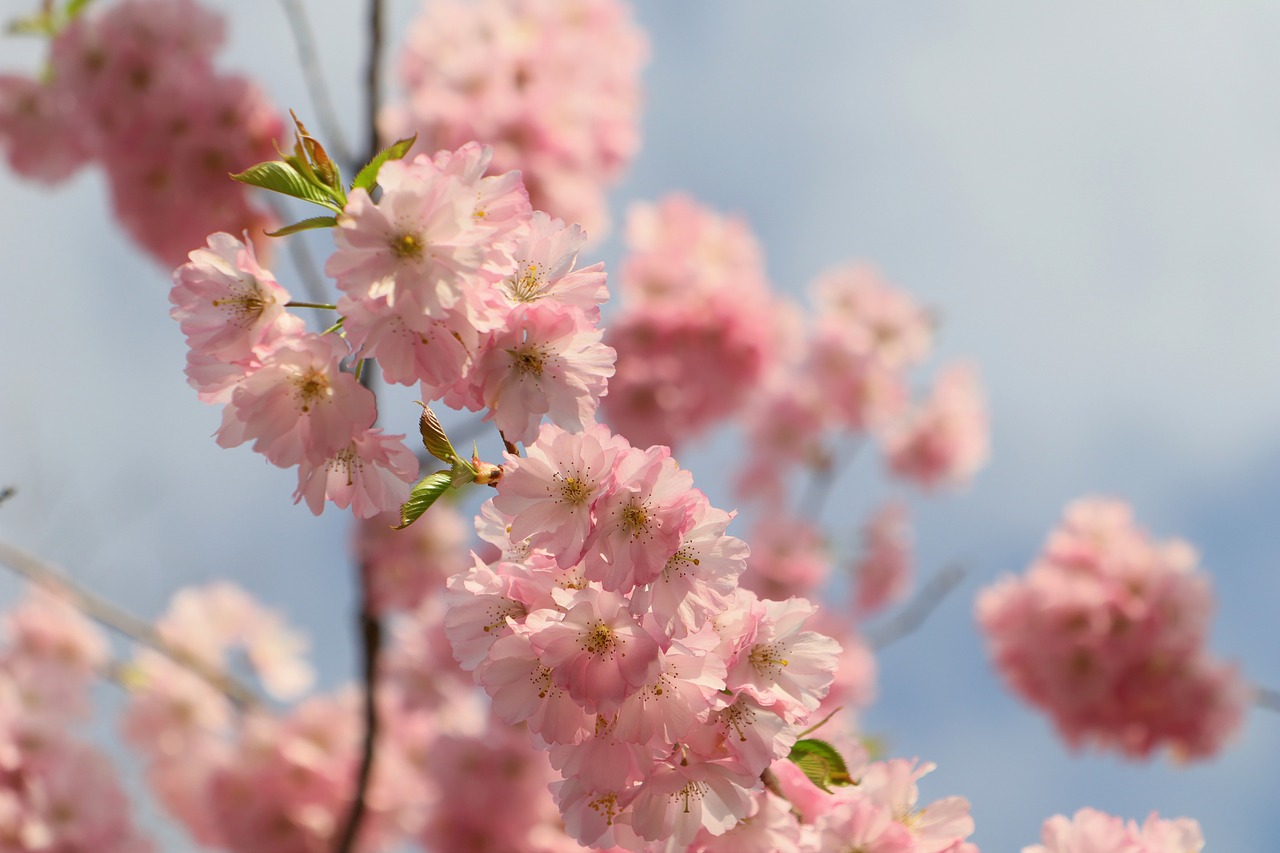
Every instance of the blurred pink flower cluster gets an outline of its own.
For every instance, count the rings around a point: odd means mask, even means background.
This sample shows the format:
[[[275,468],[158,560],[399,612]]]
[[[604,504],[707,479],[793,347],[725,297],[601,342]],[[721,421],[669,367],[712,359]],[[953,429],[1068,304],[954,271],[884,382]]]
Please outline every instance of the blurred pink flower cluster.
[[[639,74],[648,52],[646,37],[632,21],[629,8],[618,0],[431,0],[410,31],[400,61],[400,75],[407,101],[386,109],[380,123],[389,139],[421,133],[427,149],[454,148],[473,140],[492,146],[497,170],[521,169],[534,207],[570,221],[580,222],[597,238],[609,229],[603,189],[616,180],[639,146]]]
[[[1042,830],[1042,844],[1024,847],[1022,853],[1201,853],[1205,843],[1198,822],[1187,818],[1164,820],[1153,812],[1141,826],[1087,807],[1078,811],[1072,818],[1056,815],[1046,820]]]
[[[1087,744],[1141,758],[1166,747],[1178,758],[1203,758],[1215,754],[1238,728],[1251,693],[1234,668],[1213,658],[1205,648],[1213,598],[1207,576],[1197,571],[1195,550],[1180,540],[1156,542],[1135,525],[1129,506],[1116,500],[1087,499],[1068,506],[1062,525],[1051,534],[1041,555],[1022,577],[1007,577],[979,595],[975,609],[997,667],[1016,693],[1048,713],[1061,734],[1073,745]]]
[[[0,74],[0,145],[16,173],[48,183],[62,181],[88,162],[100,163],[108,176],[116,218],[136,242],[164,266],[173,267],[213,231],[258,231],[271,217],[250,202],[247,188],[228,179],[228,175],[272,157],[284,125],[260,88],[245,77],[217,72],[212,61],[223,40],[223,19],[192,0],[124,0],[80,15],[53,39],[48,71],[38,78]]]
[[[95,748],[73,738],[67,727],[88,715],[90,682],[107,668],[108,648],[104,637],[83,616],[53,596],[37,592],[5,615],[0,660],[0,849],[19,851],[59,851],[92,850],[104,853],[151,853],[155,847],[132,825],[128,803],[111,761]]]

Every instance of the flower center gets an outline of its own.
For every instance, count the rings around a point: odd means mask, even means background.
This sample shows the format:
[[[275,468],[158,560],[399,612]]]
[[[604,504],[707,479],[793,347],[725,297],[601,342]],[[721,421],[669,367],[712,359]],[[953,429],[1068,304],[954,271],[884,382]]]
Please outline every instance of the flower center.
[[[399,259],[413,259],[420,258],[423,253],[423,242],[418,234],[408,233],[395,235],[389,244],[392,251]]]
[[[329,389],[329,383],[326,375],[322,372],[313,367],[304,374],[294,379],[296,393],[301,405],[301,411],[305,413],[309,412],[312,406],[321,401],[327,396]]]
[[[765,643],[754,646],[749,656],[749,661],[755,670],[763,676],[776,676],[781,673],[782,668],[788,666],[788,660],[782,657],[784,650],[780,644],[772,643]]]

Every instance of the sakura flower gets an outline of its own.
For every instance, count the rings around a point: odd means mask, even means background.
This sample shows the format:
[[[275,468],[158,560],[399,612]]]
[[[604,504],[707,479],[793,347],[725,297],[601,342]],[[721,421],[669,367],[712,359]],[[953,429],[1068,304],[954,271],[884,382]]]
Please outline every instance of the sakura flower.
[[[764,706],[773,708],[790,722],[800,722],[818,706],[831,683],[840,649],[835,640],[814,632],[801,630],[806,620],[816,612],[816,607],[800,598],[781,602],[758,600],[752,610],[753,631],[730,667],[726,681],[730,690],[739,690]]]
[[[397,508],[409,499],[410,485],[418,474],[418,460],[403,442],[404,435],[384,436],[380,429],[370,429],[356,435],[349,444],[318,465],[307,458],[300,463],[298,488],[295,494],[295,503],[305,498],[309,509],[319,516],[327,499],[341,509],[350,508],[358,518],[368,518]]]
[[[634,800],[632,826],[637,834],[646,839],[667,841],[678,849],[687,847],[702,830],[713,836],[721,835],[751,811],[753,804],[749,791],[753,786],[754,779],[730,762],[699,760],[691,755],[677,763],[665,763],[651,776]]]
[[[1059,814],[1044,821],[1041,836],[1042,843],[1024,847],[1021,853],[1076,853],[1082,851],[1097,853],[1199,853],[1204,847],[1204,839],[1197,821],[1186,818],[1162,821],[1154,811],[1141,828],[1134,822],[1121,819],[1090,808],[1082,808],[1071,819]]]
[[[892,473],[928,488],[946,483],[959,483],[968,479],[985,463],[988,452],[988,434],[987,415],[976,372],[968,365],[955,365],[942,372],[937,379],[932,397],[902,424],[891,431],[886,439],[886,451]]]
[[[191,261],[174,271],[170,299],[175,305],[170,314],[178,321],[190,347],[223,362],[233,362],[251,357],[256,347],[267,342],[272,328],[286,316],[284,306],[290,299],[288,292],[277,283],[273,275],[259,265],[251,243],[243,242],[228,234],[216,233],[208,236],[208,247],[190,252]]]
[[[534,211],[528,227],[510,252],[517,262],[517,270],[500,283],[499,293],[511,306],[545,299],[577,308],[592,322],[599,322],[600,305],[608,298],[603,263],[598,263],[582,269],[575,269],[578,253],[586,242],[586,235],[578,224],[569,225],[540,211]]]
[[[75,98],[61,86],[16,75],[0,75],[0,151],[4,152],[11,168],[19,175],[50,184],[65,180],[92,157],[75,110]]]
[[[228,448],[254,439],[254,450],[263,453],[272,463],[282,467],[297,465],[305,459],[323,459],[346,447],[357,433],[372,426],[376,414],[373,396],[353,375],[339,371],[339,362],[348,354],[345,345],[334,336],[309,335],[282,343],[263,359],[262,366],[244,379],[234,391],[218,434],[218,444]]]
[[[566,610],[563,614],[544,609],[531,613],[526,620],[531,642],[543,664],[550,669],[554,683],[566,690],[577,702],[595,713],[611,713],[619,707],[624,699],[650,682],[657,672],[659,646],[653,638],[630,614],[627,600],[618,594],[589,588],[556,596]]]
[[[546,302],[537,302],[514,309],[507,326],[495,332],[479,357],[471,380],[490,417],[509,441],[527,444],[534,442],[541,419],[546,414],[554,424],[577,432],[591,422],[600,397],[607,392],[607,379],[614,374],[614,351],[600,342],[602,333],[589,325],[582,313]]]

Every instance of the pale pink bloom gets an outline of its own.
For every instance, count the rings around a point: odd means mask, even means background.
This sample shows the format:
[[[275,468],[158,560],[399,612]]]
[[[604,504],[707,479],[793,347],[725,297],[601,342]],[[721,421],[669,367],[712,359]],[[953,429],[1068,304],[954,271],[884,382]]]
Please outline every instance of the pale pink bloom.
[[[901,599],[907,592],[912,580],[912,561],[910,535],[905,505],[899,502],[889,502],[880,507],[864,527],[862,550],[857,563],[853,566],[855,608],[861,617],[872,614]]]
[[[562,220],[553,218],[541,211],[535,211],[527,228],[510,252],[517,263],[516,271],[501,281],[498,290],[502,298],[512,306],[544,299],[577,308],[593,323],[598,323],[601,304],[609,298],[603,264],[599,263],[580,269],[574,269],[579,252],[588,239],[578,224],[566,226]]]
[[[894,759],[870,764],[861,775],[858,787],[859,795],[889,809],[894,818],[908,828],[915,840],[914,852],[923,853],[942,853],[952,848],[953,844],[966,838],[974,831],[974,822],[969,814],[969,804],[964,798],[954,796],[935,801],[923,807],[917,807],[919,796],[916,782],[937,767],[930,762],[917,766],[916,760]]]
[[[1142,758],[1166,746],[1181,759],[1212,756],[1239,726],[1250,691],[1234,669],[1211,658],[1204,648],[1212,599],[1207,577],[1196,570],[1194,552],[1183,542],[1156,543],[1134,524],[1128,507],[1118,501],[1096,500],[1079,501],[1069,507],[1063,525],[1051,535],[1043,554],[1022,578],[1006,578],[979,594],[975,611],[997,666],[1014,691],[1049,714],[1057,729],[1074,746],[1090,744]]]
[[[806,341],[808,353],[803,372],[814,384],[832,419],[841,426],[854,432],[881,431],[903,415],[909,403],[909,394],[902,370],[879,359],[874,352],[866,350],[857,338],[850,339],[848,327],[839,323],[820,321]]]
[[[747,460],[735,482],[736,491],[744,498],[761,498],[773,505],[781,504],[786,497],[785,482],[798,474],[824,470],[833,462],[824,440],[825,434],[834,424],[829,405],[812,379],[804,375],[782,374],[758,393],[745,415],[747,439],[750,449]]]
[[[534,582],[522,565],[500,563],[495,566],[486,565],[473,555],[474,563],[472,569],[449,578],[445,599],[448,609],[444,625],[456,660],[467,671],[473,670],[486,658],[490,645],[513,629],[510,620],[522,622],[529,612],[531,600],[539,600],[539,606],[554,606],[548,598],[534,598]]]
[[[210,404],[225,404],[230,402],[236,388],[244,379],[262,366],[262,359],[268,355],[278,346],[286,342],[301,339],[306,333],[305,323],[297,316],[285,313],[279,316],[273,324],[263,329],[264,339],[246,358],[228,362],[203,351],[188,350],[186,372],[189,385],[197,390],[199,401]]]
[[[651,744],[630,739],[616,731],[615,715],[597,715],[590,735],[575,744],[550,745],[550,761],[563,777],[578,780],[589,787],[605,790],[621,790],[631,786],[643,784],[654,770],[656,757],[670,751],[671,747],[664,743]]]
[[[796,818],[790,813],[791,803],[764,789],[755,795],[755,810],[722,835],[716,838],[704,832],[697,838],[694,848],[700,853],[803,853],[801,842],[801,830]]]
[[[958,364],[947,368],[938,376],[931,398],[886,435],[885,448],[891,472],[926,488],[965,482],[988,460],[989,431],[986,408],[976,371],[970,365]]]
[[[262,365],[237,385],[217,435],[219,446],[232,447],[253,439],[255,451],[262,453],[274,464],[285,468],[307,460],[325,459],[349,444],[357,433],[372,426],[376,413],[373,395],[353,375],[339,370],[339,362],[349,354],[344,343],[334,335],[308,335],[282,343],[263,359]]]
[[[724,688],[725,662],[715,652],[719,639],[707,625],[703,630],[671,644],[669,648],[659,653],[659,670],[655,678],[624,701],[617,714],[613,734],[620,739],[661,747],[681,742],[699,725],[706,720],[707,713],[724,698],[719,693]]]
[[[357,518],[370,518],[380,513],[398,509],[409,497],[412,483],[417,479],[419,463],[413,452],[403,443],[404,435],[383,436],[381,429],[369,429],[356,435],[349,445],[320,463],[304,458],[299,465],[299,484],[294,496],[295,503],[305,498],[309,509],[316,515],[321,514],[325,501],[330,501],[341,510],[350,507]]]
[[[566,612],[562,613],[547,609],[535,611],[526,618],[530,639],[543,664],[551,670],[553,680],[589,711],[605,714],[615,712],[625,698],[650,682],[657,674],[659,646],[654,639],[630,614],[627,600],[618,594],[588,587],[582,590],[552,592]]]
[[[931,348],[933,324],[929,313],[904,292],[893,287],[872,267],[862,264],[848,264],[824,272],[810,287],[819,327],[839,327],[848,340],[850,349],[865,354],[893,369],[919,364],[926,358]]]
[[[550,786],[563,818],[566,832],[582,845],[597,848],[619,846],[629,850],[643,850],[643,844],[630,829],[631,815],[630,806],[641,789],[639,786],[616,789],[604,789],[590,785],[577,778],[569,777]],[[634,838],[639,844],[623,844]]]
[[[634,801],[632,826],[638,835],[651,841],[665,841],[679,849],[685,849],[702,830],[712,836],[721,835],[750,813],[753,805],[751,791],[759,785],[758,781],[731,762],[703,760],[691,754],[676,762],[663,763],[647,780]]]
[[[613,485],[595,507],[596,525],[588,539],[584,559],[586,576],[601,583],[607,589],[627,593],[637,586],[653,582],[660,576],[695,521],[695,508],[707,498],[694,488],[692,474],[678,466],[667,447],[655,446],[646,451],[630,447],[617,456]]]
[[[766,709],[744,693],[738,695],[732,703],[713,712],[709,717],[703,735],[713,734],[719,739],[721,748],[735,759],[745,772],[757,777],[778,758],[788,755],[797,738],[798,728],[789,724],[773,709]],[[695,740],[705,751],[712,751],[709,744]]]
[[[1043,823],[1040,844],[1024,847],[1021,853],[1199,853],[1204,847],[1204,840],[1198,822],[1188,818],[1163,820],[1153,811],[1141,828],[1134,822],[1121,819],[1090,808],[1082,808],[1070,818],[1058,814]]]
[[[592,422],[600,397],[607,392],[607,381],[614,371],[614,351],[600,342],[602,335],[579,311],[546,302],[537,302],[514,309],[507,326],[494,332],[479,356],[471,381],[479,398],[490,411],[488,415],[508,441],[530,444],[535,440],[543,415],[563,428],[579,432]]]
[[[643,35],[633,22],[628,8],[615,0],[577,0],[569,4],[547,0],[486,0],[477,4],[448,1],[427,4],[408,35],[400,63],[400,76],[408,101],[385,112],[381,124],[389,137],[421,132],[427,148],[452,148],[473,139],[493,146],[497,170],[521,169],[535,207],[571,221],[578,220],[599,235],[605,231],[604,186],[614,183],[638,146],[639,71],[647,50]]]
[[[841,649],[835,640],[812,631],[802,631],[804,624],[818,609],[805,600],[793,598],[780,602],[760,600],[752,608],[755,619],[754,629],[730,666],[727,678],[729,689],[742,692],[794,723],[803,721],[820,703],[832,682]]]
[[[369,595],[379,613],[414,610],[427,596],[438,595],[445,585],[447,578],[470,567],[466,547],[469,531],[460,513],[450,504],[439,502],[407,529],[393,530],[400,522],[399,512],[393,512],[363,520],[357,525],[354,548]]]
[[[646,586],[637,588],[632,594],[633,612],[651,612],[661,630],[671,636],[680,637],[698,629],[708,620],[728,608],[739,577],[745,569],[749,549],[743,541],[724,533],[734,515],[713,507],[706,501],[696,501],[691,512],[692,524],[681,539],[678,549],[666,561],[659,575]]]
[[[497,485],[498,494],[493,500],[495,510],[510,518],[507,528],[511,538],[528,541],[531,547],[547,550],[563,567],[578,563],[592,523],[592,509],[611,487],[616,456],[628,446],[623,438],[613,436],[604,425],[591,424],[583,432],[571,433],[553,424],[543,424],[535,441],[528,445],[525,456],[507,455],[504,464],[504,475]]]
[[[434,400],[442,397],[468,375],[480,345],[481,337],[466,311],[442,310],[433,315],[405,308],[401,303],[393,305],[389,297],[358,299],[344,294],[338,301],[338,310],[344,318],[344,327],[350,344],[359,349],[362,357],[376,358],[386,380],[394,384],[412,385],[422,383],[424,399]]]
[[[75,111],[75,99],[62,86],[16,75],[2,74],[0,78],[0,151],[4,152],[11,168],[21,176],[49,184],[57,183],[68,178],[91,158],[92,153],[86,142],[80,120]]]
[[[231,723],[233,710],[225,695],[189,669],[151,650],[144,649],[138,651],[129,668],[130,698],[121,721],[121,727],[126,741],[152,758],[182,761],[203,744],[225,734]]]
[[[777,600],[813,594],[825,581],[830,572],[830,558],[822,532],[816,525],[786,514],[771,513],[761,517],[754,526],[751,535],[751,555],[741,581],[743,586],[755,592],[762,598]]]
[[[594,728],[594,719],[568,692],[553,681],[551,668],[543,665],[536,650],[524,633],[502,636],[487,649],[488,660],[477,673],[477,678],[492,698],[494,714],[510,726],[524,721],[531,732],[539,736],[545,744],[580,743]]]
[[[770,769],[791,808],[795,809],[804,823],[811,824],[821,815],[831,810],[839,804],[836,798],[813,783],[801,768],[787,757],[777,758],[771,765]]]
[[[817,818],[815,827],[821,836],[821,850],[856,850],[862,853],[915,853],[917,847],[908,829],[896,820],[890,809],[856,794],[835,803],[831,809]]]
[[[846,612],[825,605],[820,607],[809,627],[836,640],[841,648],[838,664],[830,689],[815,713],[818,720],[839,709],[846,709],[852,714],[856,709],[869,707],[877,696],[877,663],[875,655]]]
[[[0,677],[11,683],[22,714],[35,721],[40,728],[57,729],[74,718],[88,716],[90,687],[94,678],[108,662],[108,645],[100,630],[69,603],[38,587],[32,587],[21,604],[3,616],[4,649],[0,657]]]
[[[375,203],[365,189],[352,190],[334,233],[336,249],[324,268],[345,294],[356,302],[384,298],[388,306],[408,316],[421,313],[435,318],[461,301],[467,288],[486,282],[481,272],[489,253],[488,233],[475,223],[475,193],[456,177],[441,173],[428,158],[419,157],[411,161],[391,160],[379,172],[380,199]]]
[[[208,236],[208,247],[189,252],[190,261],[174,271],[170,299],[174,306],[170,313],[178,321],[191,349],[225,362],[234,362],[255,356],[255,348],[268,343],[272,329],[285,315],[285,305],[290,299],[288,292],[276,282],[274,275],[259,265],[251,243],[241,241],[232,235],[220,232]]]

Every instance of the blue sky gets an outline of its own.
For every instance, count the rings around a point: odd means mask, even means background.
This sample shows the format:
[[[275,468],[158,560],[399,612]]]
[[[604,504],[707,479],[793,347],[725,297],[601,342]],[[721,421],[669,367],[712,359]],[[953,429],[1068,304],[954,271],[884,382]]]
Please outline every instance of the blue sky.
[[[994,427],[992,463],[966,491],[917,506],[921,573],[959,558],[972,575],[922,630],[882,655],[881,699],[865,720],[899,754],[938,762],[923,795],[970,797],[983,850],[1003,853],[1033,842],[1044,817],[1088,805],[1138,819],[1151,810],[1199,818],[1213,850],[1267,850],[1280,825],[1273,806],[1280,783],[1280,717],[1254,711],[1237,742],[1216,761],[1184,768],[1068,754],[1042,718],[1006,693],[989,670],[969,612],[979,586],[1026,565],[1068,501],[1090,493],[1129,498],[1141,522],[1159,536],[1181,535],[1199,548],[1219,594],[1213,646],[1259,682],[1280,686],[1280,527],[1280,240],[1280,8],[1261,2],[1128,1],[1031,4],[1015,0],[771,3],[646,3],[637,14],[652,36],[641,154],[612,200],[618,220],[628,201],[685,189],[712,206],[744,216],[760,236],[775,285],[797,295],[820,270],[849,259],[868,259],[943,315],[939,356],[976,358],[988,385]],[[352,673],[347,523],[289,504],[294,478],[246,450],[220,451],[211,441],[219,414],[198,403],[182,379],[183,340],[168,316],[167,275],[131,249],[112,225],[101,175],[88,171],[52,193],[0,174],[0,245],[6,402],[0,413],[0,479],[21,491],[0,509],[0,536],[57,560],[86,584],[152,616],[178,586],[230,575],[311,632],[326,686]],[[310,109],[277,5],[224,3],[233,39],[224,64],[262,78],[279,105]],[[362,26],[361,4],[325,0],[312,6],[335,98],[353,130],[358,120],[358,57],[345,39]],[[848,531],[882,492],[875,460],[863,457],[840,482],[823,516],[833,531]],[[737,447],[731,437],[707,442],[682,459],[720,506],[731,503],[721,468]],[[0,41],[0,69],[34,67],[32,44]],[[395,30],[413,17],[416,3],[391,2]],[[619,253],[613,240],[599,254],[611,266]],[[31,4],[0,0],[4,17]]]

